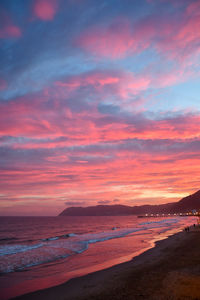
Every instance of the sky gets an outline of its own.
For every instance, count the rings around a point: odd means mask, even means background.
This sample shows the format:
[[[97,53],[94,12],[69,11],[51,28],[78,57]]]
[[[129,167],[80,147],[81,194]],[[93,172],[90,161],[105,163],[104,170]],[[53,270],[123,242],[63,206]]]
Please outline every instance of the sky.
[[[137,205],[166,203],[176,201],[199,189],[200,175],[200,42],[200,0],[0,0],[0,215],[56,215],[69,206],[84,206],[104,204],[112,204]]]

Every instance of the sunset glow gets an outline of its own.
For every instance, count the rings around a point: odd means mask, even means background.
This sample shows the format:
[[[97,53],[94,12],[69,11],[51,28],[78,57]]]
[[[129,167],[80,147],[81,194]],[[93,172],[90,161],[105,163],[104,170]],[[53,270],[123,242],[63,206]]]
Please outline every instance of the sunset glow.
[[[159,0],[114,0],[105,1],[89,0],[61,0],[9,1],[3,0],[0,4],[0,129],[0,215],[57,215],[68,206],[85,206],[103,204],[117,204],[134,205],[166,203],[176,201],[199,189],[200,175],[200,78],[199,74],[200,44],[200,1],[196,0],[171,1]]]

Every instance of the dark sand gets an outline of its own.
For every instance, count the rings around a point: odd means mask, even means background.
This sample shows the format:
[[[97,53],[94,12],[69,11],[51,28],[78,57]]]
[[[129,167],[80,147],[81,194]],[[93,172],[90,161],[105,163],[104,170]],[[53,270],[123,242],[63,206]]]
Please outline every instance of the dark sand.
[[[200,228],[191,228],[189,232],[182,232],[174,235],[165,240],[157,242],[155,247],[136,257],[132,261],[118,265],[108,269],[90,274],[79,278],[75,278],[61,285],[32,293],[16,298],[26,300],[32,299],[43,300],[61,300],[65,299],[72,300],[109,300],[114,299],[118,300],[149,299],[153,300],[174,299],[187,299],[200,300]]]

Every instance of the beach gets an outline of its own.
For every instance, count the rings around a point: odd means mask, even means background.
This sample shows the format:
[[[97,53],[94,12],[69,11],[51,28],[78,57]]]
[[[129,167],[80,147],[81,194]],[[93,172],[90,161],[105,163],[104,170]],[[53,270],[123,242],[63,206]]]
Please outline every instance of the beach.
[[[173,235],[164,240],[156,242],[155,247],[146,251],[128,262],[120,264],[104,270],[96,272],[77,278],[72,279],[65,283],[60,285],[21,296],[16,298],[21,300],[38,299],[59,299],[80,300],[91,299],[95,300],[106,299],[160,299],[200,299],[200,231],[198,227],[191,227],[189,232],[180,232]]]

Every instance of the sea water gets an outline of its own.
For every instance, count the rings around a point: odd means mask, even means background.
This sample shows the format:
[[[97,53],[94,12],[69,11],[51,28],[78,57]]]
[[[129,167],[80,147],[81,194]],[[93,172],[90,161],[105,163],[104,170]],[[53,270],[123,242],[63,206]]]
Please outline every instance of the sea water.
[[[0,299],[8,299],[12,297],[36,290],[59,284],[71,278],[109,267],[115,264],[127,261],[140,253],[153,246],[155,241],[165,238],[170,235],[183,229],[185,226],[193,224],[196,220],[192,217],[185,217],[171,216],[167,218],[138,218],[135,216],[107,216],[89,217],[85,216],[77,217],[66,217],[0,217]]]

